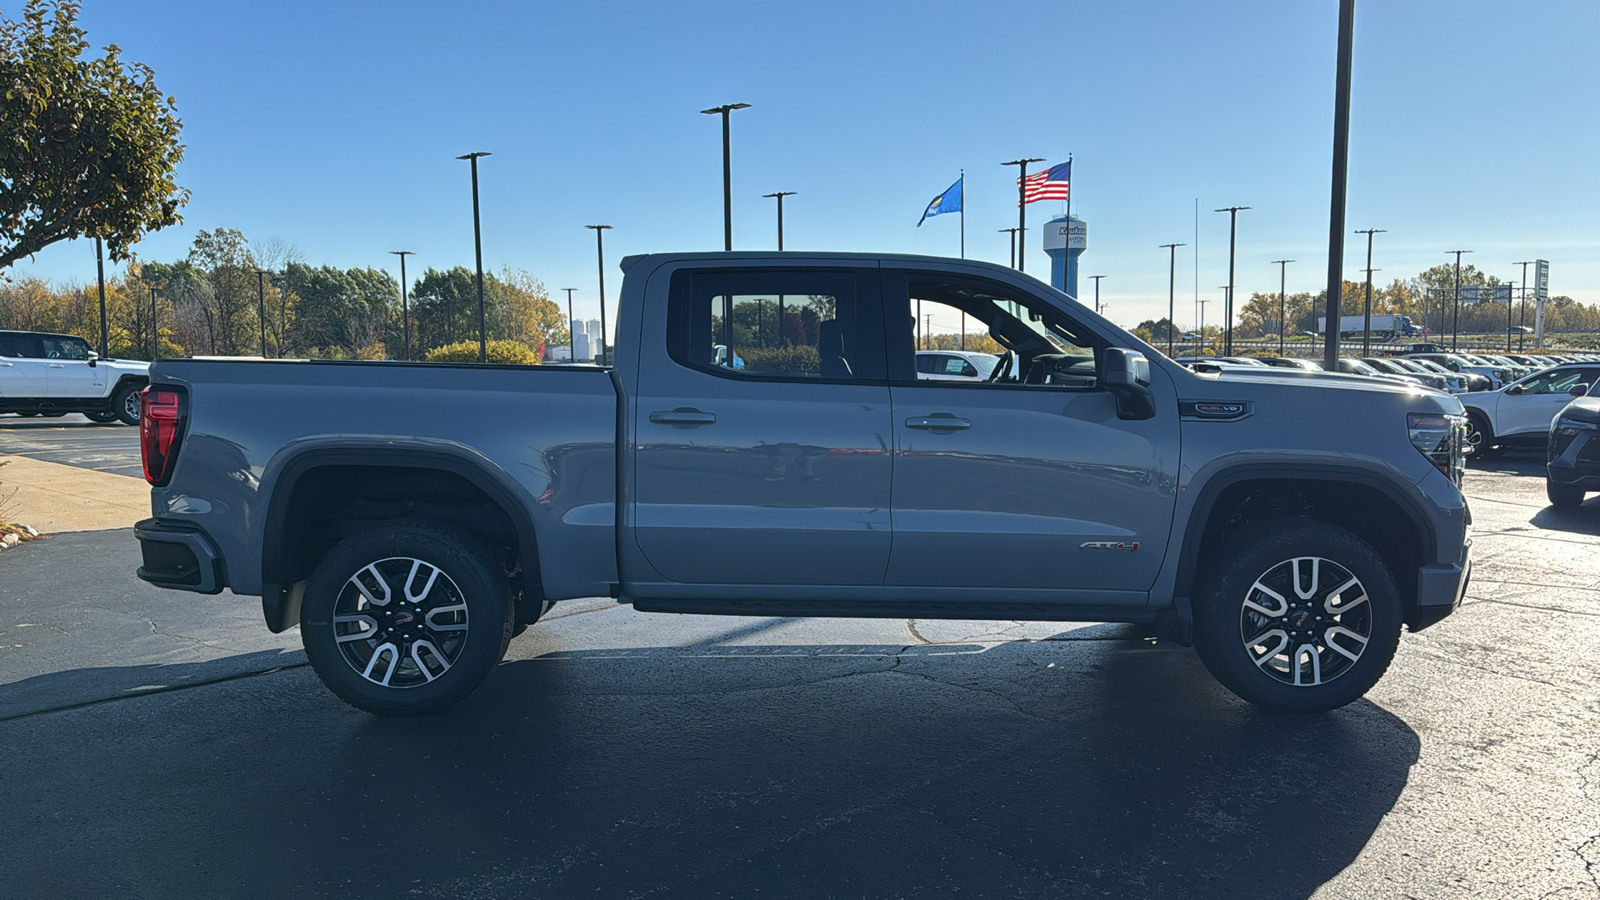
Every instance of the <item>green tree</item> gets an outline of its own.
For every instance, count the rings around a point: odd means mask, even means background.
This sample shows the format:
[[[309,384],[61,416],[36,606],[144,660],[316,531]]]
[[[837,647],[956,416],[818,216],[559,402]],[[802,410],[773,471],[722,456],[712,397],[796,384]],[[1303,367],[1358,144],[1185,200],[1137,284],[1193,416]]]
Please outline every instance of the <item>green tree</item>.
[[[413,354],[420,357],[429,348],[477,338],[477,297],[476,276],[473,270],[458,266],[445,271],[429,268],[415,284],[411,294],[413,321]],[[484,276],[485,318],[488,323],[498,322],[501,284],[491,272]]]
[[[77,21],[80,4],[74,0],[26,0],[21,21],[0,19],[0,269],[58,241],[85,236],[101,237],[114,262],[129,258],[129,248],[147,233],[181,221],[178,211],[188,200],[190,192],[177,186],[173,174],[184,153],[174,101],[157,89],[152,70],[140,63],[123,64],[118,46],[109,44],[100,58],[86,57],[89,45]]]

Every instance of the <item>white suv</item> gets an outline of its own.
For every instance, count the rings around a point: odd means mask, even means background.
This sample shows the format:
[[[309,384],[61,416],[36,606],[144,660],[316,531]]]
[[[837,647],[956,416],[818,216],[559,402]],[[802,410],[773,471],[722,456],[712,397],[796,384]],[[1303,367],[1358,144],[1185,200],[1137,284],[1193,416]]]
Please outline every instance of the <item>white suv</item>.
[[[95,422],[139,424],[140,392],[148,382],[148,362],[100,359],[85,339],[71,335],[0,330],[0,412],[13,412],[23,416],[41,415],[51,417],[79,411]]]

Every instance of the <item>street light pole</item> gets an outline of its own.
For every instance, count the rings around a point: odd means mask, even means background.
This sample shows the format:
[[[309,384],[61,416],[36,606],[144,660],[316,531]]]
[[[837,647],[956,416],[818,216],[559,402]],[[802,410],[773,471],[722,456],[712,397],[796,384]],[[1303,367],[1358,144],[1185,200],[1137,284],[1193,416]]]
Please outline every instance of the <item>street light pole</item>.
[[[96,237],[96,245],[97,275],[100,310],[101,339],[100,344],[100,357],[108,357],[108,330],[107,307],[104,268],[103,241],[100,237]]]
[[[601,224],[583,226],[594,231],[597,239],[597,257],[598,263],[601,334],[599,335],[600,365],[605,365],[607,357],[606,350],[607,342],[606,311],[604,279],[603,231],[613,229],[610,225]]]
[[[1331,328],[1326,329],[1324,352],[1324,367],[1331,372],[1338,371],[1339,346],[1344,256],[1345,217],[1347,193],[1350,98],[1353,55],[1353,21],[1355,0],[1340,0],[1337,45],[1336,85],[1331,175],[1329,248],[1328,253],[1326,314]]]
[[[1160,247],[1169,249],[1169,314],[1167,318],[1168,330],[1168,357],[1172,358],[1175,354],[1174,349],[1175,340],[1174,336],[1175,298],[1175,252],[1177,247],[1186,246],[1183,242],[1159,245]],[[1098,280],[1095,286],[1098,290]],[[1098,298],[1096,302],[1098,312]]]
[[[1094,296],[1095,310],[1097,314],[1101,313],[1101,304],[1099,294],[1100,280],[1107,276],[1103,275],[1092,275],[1088,277],[1093,279],[1095,283],[1095,292]]]
[[[730,113],[735,110],[749,108],[751,104],[733,103],[702,110],[701,114],[714,115],[721,114],[722,124],[724,210],[725,251],[732,251],[731,200],[731,158]]]
[[[576,288],[566,288],[562,289],[567,293],[569,316],[569,362],[576,363],[575,344],[575,319],[573,313],[573,294]]]
[[[1225,302],[1224,356],[1232,356],[1233,301],[1235,277],[1235,256],[1237,211],[1252,209],[1247,206],[1234,206],[1215,210],[1215,212],[1228,212],[1230,216],[1229,277]]]
[[[485,324],[484,280],[482,262],[478,179],[478,158],[492,154],[488,152],[473,152],[456,158],[460,160],[469,160],[471,168],[475,250],[478,310],[478,322],[480,350],[480,363],[487,362],[487,346]]]
[[[392,254],[400,257],[400,284],[402,291],[403,348],[403,359],[410,361],[411,355],[408,304],[408,282],[406,272],[406,256],[414,255],[414,251],[388,251]]]
[[[1017,240],[1018,228],[1003,228],[997,230],[1002,233],[1007,233],[1011,236],[1009,264],[1012,268],[1017,268],[1017,263],[1016,259],[1017,251]]]
[[[1520,261],[1513,264],[1522,265],[1522,278],[1520,286],[1521,303],[1520,307],[1518,341],[1518,353],[1523,351],[1525,343],[1526,310],[1527,267],[1534,261]]]
[[[1372,287],[1372,274],[1375,270],[1371,267],[1373,243],[1373,235],[1377,233],[1387,233],[1384,229],[1355,230],[1353,233],[1368,235],[1365,295],[1363,345],[1363,357],[1370,356],[1370,330]]]
[[[1286,265],[1297,260],[1287,259],[1271,261],[1280,265],[1280,356],[1286,355]]]
[[[1007,166],[1018,166],[1019,225],[1018,234],[1025,237],[1026,227],[1026,201],[1025,203],[1027,167],[1029,163],[1043,161],[1043,158],[1024,158],[1001,163]],[[1025,271],[1025,244],[1019,252],[1014,251],[1015,261],[1015,267],[1019,271]]]
[[[784,248],[783,203],[783,198],[798,193],[791,191],[780,191],[762,196],[766,198],[775,198],[777,202],[777,249],[781,252]]]
[[[264,278],[267,271],[260,269],[254,270],[258,276],[258,320],[260,336],[261,357],[267,358],[266,334],[265,324],[266,320],[264,298]]]
[[[1451,350],[1456,351],[1458,344],[1460,287],[1460,260],[1462,255],[1474,251],[1466,250],[1445,251],[1449,254],[1455,254],[1455,264],[1454,307],[1452,315],[1452,335]]]

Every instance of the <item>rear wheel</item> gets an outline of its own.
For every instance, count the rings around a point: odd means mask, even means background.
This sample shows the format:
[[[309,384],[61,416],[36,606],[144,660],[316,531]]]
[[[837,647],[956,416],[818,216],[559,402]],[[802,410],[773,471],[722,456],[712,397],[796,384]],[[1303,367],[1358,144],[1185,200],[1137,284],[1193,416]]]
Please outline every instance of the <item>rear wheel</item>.
[[[111,408],[117,419],[128,425],[139,425],[141,409],[141,395],[144,385],[137,383],[126,383],[118,388],[113,396]]]
[[[1569,485],[1560,484],[1547,477],[1546,484],[1547,497],[1551,505],[1556,507],[1567,508],[1577,507],[1583,503],[1586,493],[1583,489]]]
[[[1316,713],[1341,707],[1363,696],[1384,674],[1397,649],[1402,616],[1398,587],[1386,563],[1366,542],[1345,530],[1323,522],[1291,519],[1254,524],[1227,542],[1222,551],[1223,561],[1210,570],[1195,598],[1194,642],[1203,662],[1218,681],[1241,698],[1266,710]]]
[[[509,583],[483,546],[465,535],[417,522],[380,527],[345,539],[318,564],[307,583],[301,621],[303,645],[315,671],[331,691],[355,707],[379,716],[411,716],[435,713],[450,708],[475,690],[505,653],[516,617]]]

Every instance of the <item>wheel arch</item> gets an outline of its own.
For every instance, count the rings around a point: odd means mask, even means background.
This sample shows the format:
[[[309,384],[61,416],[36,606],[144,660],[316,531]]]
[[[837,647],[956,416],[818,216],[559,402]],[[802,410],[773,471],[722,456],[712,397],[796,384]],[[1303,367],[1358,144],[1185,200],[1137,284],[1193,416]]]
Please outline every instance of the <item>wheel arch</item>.
[[[1338,525],[1364,539],[1389,564],[1400,590],[1408,623],[1417,604],[1419,567],[1436,561],[1437,530],[1416,499],[1396,489],[1390,481],[1364,470],[1335,467],[1263,467],[1249,466],[1218,473],[1205,483],[1190,510],[1175,577],[1174,596],[1192,598],[1208,558],[1224,543],[1232,520],[1252,521],[1269,516],[1307,516]]]
[[[444,448],[366,447],[307,448],[278,464],[272,482],[262,533],[261,570],[263,611],[270,630],[280,632],[298,623],[301,593],[307,575],[330,544],[306,540],[307,515],[331,503],[354,502],[356,496],[320,496],[315,502],[306,496],[307,488],[320,488],[331,477],[350,471],[399,476],[392,501],[404,504],[405,474],[433,474],[435,487],[441,475],[469,486],[504,516],[514,539],[509,542],[520,568],[522,595],[526,600],[542,602],[543,595],[535,529],[522,490],[493,465],[459,451]]]

